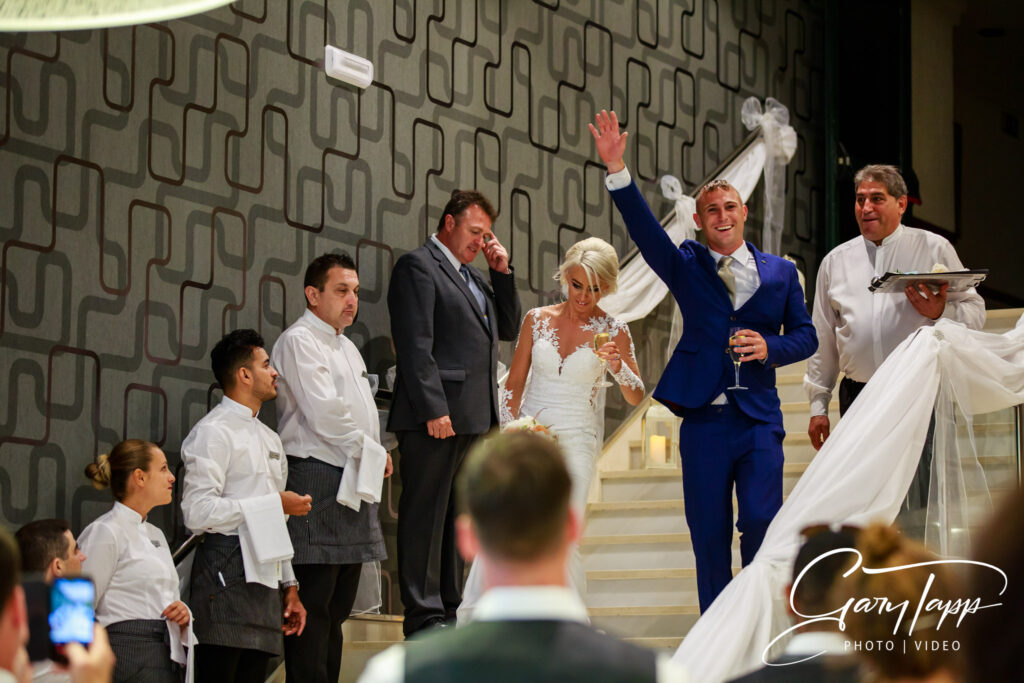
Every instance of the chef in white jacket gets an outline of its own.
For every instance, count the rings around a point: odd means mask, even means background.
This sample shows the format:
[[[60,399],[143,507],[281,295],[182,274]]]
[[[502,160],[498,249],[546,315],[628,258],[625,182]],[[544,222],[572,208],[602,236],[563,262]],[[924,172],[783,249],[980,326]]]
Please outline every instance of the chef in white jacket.
[[[197,549],[191,576],[191,597],[198,645],[196,649],[196,681],[264,681],[269,658],[283,654],[283,637],[302,633],[306,616],[291,565],[292,549],[287,533],[285,515],[305,516],[311,508],[311,496],[285,490],[287,463],[279,436],[257,418],[262,403],[275,397],[277,373],[271,365],[261,337],[253,330],[235,330],[220,340],[211,352],[212,368],[225,394],[220,403],[195,425],[181,446],[185,469],[182,508],[186,527],[203,535]]]
[[[302,635],[285,640],[286,679],[303,681],[338,681],[342,652],[342,624],[349,616],[355,599],[363,563],[385,559],[386,551],[377,510],[384,478],[391,473],[391,458],[381,444],[379,420],[364,362],[355,344],[342,334],[357,315],[359,283],[355,262],[346,254],[327,253],[313,260],[306,269],[304,284],[306,311],[276,340],[270,360],[281,373],[277,402],[278,426],[288,462],[288,487],[312,494],[313,508],[308,516],[289,519],[288,528],[295,553],[293,564],[307,610],[307,626]]]

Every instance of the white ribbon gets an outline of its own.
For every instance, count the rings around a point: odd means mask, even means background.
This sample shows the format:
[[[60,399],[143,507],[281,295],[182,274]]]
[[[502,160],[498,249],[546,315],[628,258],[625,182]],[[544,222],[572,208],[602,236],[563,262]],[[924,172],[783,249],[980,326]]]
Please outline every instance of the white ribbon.
[[[696,232],[701,229],[693,220],[692,216],[696,209],[695,200],[684,193],[681,183],[674,175],[664,175],[659,182],[663,197],[675,203],[674,223],[666,226],[665,230],[671,234],[677,245],[686,239],[696,239]]]
[[[780,254],[785,211],[785,175],[784,166],[793,158],[797,145],[796,131],[790,126],[788,109],[774,98],[766,98],[764,108],[755,97],[750,97],[742,104],[741,119],[747,130],[760,129],[766,152],[763,172],[765,183],[764,197],[765,201],[763,228],[762,251],[773,254]]]

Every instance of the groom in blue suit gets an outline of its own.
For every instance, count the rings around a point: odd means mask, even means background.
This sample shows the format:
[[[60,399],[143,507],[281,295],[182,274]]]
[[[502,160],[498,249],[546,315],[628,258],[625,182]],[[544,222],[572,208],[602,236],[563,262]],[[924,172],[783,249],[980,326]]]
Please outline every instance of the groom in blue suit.
[[[733,522],[732,496],[734,483],[739,506],[736,522],[743,566],[753,560],[768,526],[782,504],[783,422],[775,381],[775,368],[808,358],[817,348],[816,334],[806,308],[794,265],[782,258],[762,253],[742,239],[747,210],[737,191],[724,181],[712,181],[698,192],[695,220],[707,238],[708,247],[690,239],[676,247],[652,213],[622,162],[628,133],[620,133],[616,114],[602,111],[590,128],[608,172],[605,184],[643,258],[667,285],[679,305],[685,330],[652,396],[683,419],[680,436],[685,513],[695,554],[700,608],[703,613],[731,579]],[[743,354],[740,382],[747,390],[728,390],[734,382],[734,368],[727,349],[730,345]],[[730,329],[741,328],[731,339]]]

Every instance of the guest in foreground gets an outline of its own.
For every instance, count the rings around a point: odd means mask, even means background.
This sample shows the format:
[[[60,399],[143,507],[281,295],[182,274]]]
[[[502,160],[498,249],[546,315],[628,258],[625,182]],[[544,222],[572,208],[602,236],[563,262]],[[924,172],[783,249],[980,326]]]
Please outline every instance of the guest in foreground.
[[[15,534],[22,560],[22,572],[26,574],[41,574],[47,583],[58,577],[75,576],[81,574],[82,564],[86,557],[71,531],[69,523],[63,519],[43,519],[30,522],[19,529]]]
[[[963,597],[980,597],[982,604],[999,606],[980,610],[971,616],[964,629],[965,678],[973,683],[1020,680],[1022,674],[1021,655],[1024,651],[1024,488],[1017,488],[996,510],[974,544],[972,559],[995,567],[1006,574],[1006,580],[990,567],[971,566],[970,587]]]
[[[845,637],[854,653],[860,656],[869,670],[870,679],[879,683],[921,681],[932,683],[952,683],[961,680],[960,653],[947,642],[960,638],[956,617],[942,618],[941,608],[935,611],[933,600],[951,603],[966,598],[964,587],[959,585],[948,564],[929,564],[940,559],[922,545],[906,537],[894,526],[878,523],[865,527],[859,534],[857,548],[863,559],[862,568],[837,582],[838,602],[844,604],[851,599],[887,600],[892,609],[847,610]],[[931,607],[919,615],[913,612],[926,594]],[[864,568],[899,570],[867,573]],[[891,646],[871,646],[878,643],[891,643]]]
[[[285,635],[301,634],[306,617],[290,561],[292,549],[288,538],[285,515],[308,515],[312,498],[286,489],[287,463],[280,437],[256,417],[263,403],[276,397],[276,376],[262,339],[253,329],[240,329],[225,335],[211,351],[212,370],[224,393],[223,400],[195,425],[184,441],[181,450],[185,468],[182,508],[185,525],[195,533],[203,534],[197,548],[191,575],[191,598],[196,620],[196,681],[213,683],[263,681],[270,657],[283,655],[282,631]]]
[[[783,500],[783,419],[775,382],[775,369],[809,357],[817,344],[794,264],[778,257],[761,252],[743,239],[747,210],[738,192],[725,180],[714,180],[700,189],[693,218],[707,239],[707,247],[689,239],[676,246],[651,212],[623,161],[628,133],[620,133],[616,114],[602,111],[590,127],[599,153],[607,168],[606,186],[644,260],[667,285],[679,305],[684,322],[684,332],[652,396],[683,419],[679,434],[685,511],[695,554],[700,611],[704,612],[732,578],[733,488],[738,502],[737,529],[741,532],[740,551],[743,566],[751,562]],[[741,355],[735,372],[727,349]],[[735,383],[744,388],[729,389]]]
[[[453,481],[471,444],[499,422],[497,371],[499,340],[514,341],[521,318],[521,308],[507,251],[493,234],[492,224],[498,214],[486,197],[477,191],[454,191],[441,214],[437,230],[422,246],[402,256],[394,266],[388,292],[388,305],[398,373],[387,428],[398,436],[402,490],[399,502],[397,553],[401,596],[405,611],[403,626],[406,637],[421,629],[443,625],[454,620],[461,600],[464,564],[455,546],[454,521],[456,514]],[[471,264],[482,251],[490,273],[486,280]]]
[[[29,523],[20,528],[15,534],[21,557],[21,569],[23,574],[31,574],[41,576],[46,583],[52,583],[55,578],[72,577],[81,574],[82,563],[86,558],[70,529],[69,523],[63,519],[41,519]],[[70,680],[70,674],[50,659],[32,663],[33,671],[32,680],[38,683],[65,683]]]
[[[323,683],[339,681],[343,647],[342,623],[349,617],[356,597],[363,563],[387,558],[378,512],[384,477],[391,474],[391,458],[380,442],[380,424],[364,362],[356,345],[343,334],[358,314],[359,279],[355,264],[347,254],[325,254],[311,261],[304,276],[305,313],[280,336],[271,353],[271,363],[281,374],[277,399],[278,427],[288,460],[288,489],[306,491],[313,497],[310,515],[289,518],[288,527],[295,554],[292,563],[308,615],[304,632],[284,640],[287,679]]]
[[[15,540],[4,527],[0,525],[0,683],[28,683],[32,678],[32,671],[26,647],[30,633],[24,591],[21,585],[20,556]],[[110,647],[105,629],[97,623],[94,627],[93,641],[87,649],[76,643],[66,645],[66,652],[69,662],[70,680],[74,683],[109,683],[114,666],[114,655]]]
[[[95,582],[96,618],[107,630],[112,648],[117,658],[112,680],[163,683],[176,683],[182,680],[190,612],[179,596],[179,580],[165,536],[161,530],[145,520],[154,507],[172,502],[174,478],[165,455],[154,443],[131,438],[115,445],[109,454],[101,455],[86,467],[85,472],[97,489],[110,488],[115,502],[113,508],[89,524],[80,535],[79,542],[86,556],[81,569]]]
[[[571,480],[556,442],[520,431],[487,438],[471,451],[458,482],[459,499],[465,510],[458,520],[458,544],[465,557],[483,556],[485,594],[477,605],[474,621],[465,627],[441,631],[390,649],[372,659],[361,677],[363,683],[411,681],[532,681],[686,681],[685,673],[665,657],[598,632],[588,625],[587,611],[577,594],[566,586],[566,559],[580,532],[580,517],[570,504]]]
[[[816,525],[802,530],[801,534],[805,540],[797,554],[792,571],[792,581],[786,588],[787,609],[797,623],[806,623],[789,641],[783,654],[764,667],[737,679],[734,683],[785,683],[791,681],[802,683],[856,683],[864,677],[859,660],[845,648],[846,636],[840,632],[836,620],[816,621],[815,616],[834,613],[843,605],[837,598],[834,586],[843,573],[854,565],[857,529],[853,527],[830,527],[826,525]]]

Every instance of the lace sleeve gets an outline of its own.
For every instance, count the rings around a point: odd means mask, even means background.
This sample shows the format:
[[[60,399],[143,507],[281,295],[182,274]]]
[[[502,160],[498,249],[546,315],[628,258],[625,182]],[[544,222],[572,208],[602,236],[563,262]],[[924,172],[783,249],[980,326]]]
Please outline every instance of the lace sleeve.
[[[507,423],[511,422],[515,419],[511,411],[511,404],[513,396],[511,391],[502,387],[499,393],[499,422],[502,429]]]
[[[621,363],[620,370],[611,374],[619,384],[641,392],[645,390],[644,384],[642,380],[623,359]],[[629,340],[629,348],[628,357],[635,362],[635,346],[628,325],[618,319],[610,318],[611,322],[609,327],[612,338],[624,332]]]

